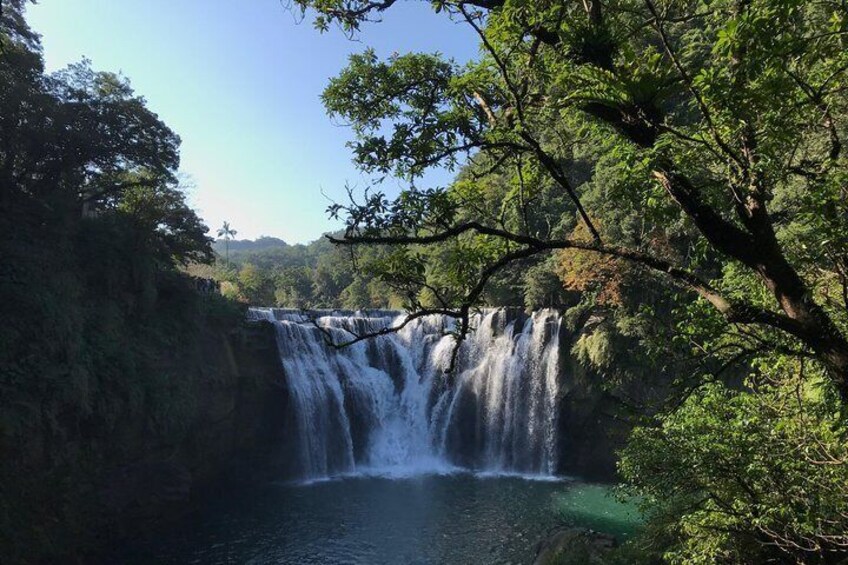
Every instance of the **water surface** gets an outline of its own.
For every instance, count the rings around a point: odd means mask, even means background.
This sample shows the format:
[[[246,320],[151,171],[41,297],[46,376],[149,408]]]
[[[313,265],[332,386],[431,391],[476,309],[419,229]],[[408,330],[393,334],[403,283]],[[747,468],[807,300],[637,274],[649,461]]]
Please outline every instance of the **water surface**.
[[[300,484],[272,484],[246,493],[242,492],[211,503],[185,522],[184,526],[134,548],[120,562],[134,564],[320,564],[325,565],[513,563],[531,563],[537,542],[551,529],[564,523],[611,530],[621,537],[631,534],[636,523],[632,511],[606,497],[607,488],[571,481],[531,480],[515,477],[475,475],[466,473],[397,479],[357,477]]]

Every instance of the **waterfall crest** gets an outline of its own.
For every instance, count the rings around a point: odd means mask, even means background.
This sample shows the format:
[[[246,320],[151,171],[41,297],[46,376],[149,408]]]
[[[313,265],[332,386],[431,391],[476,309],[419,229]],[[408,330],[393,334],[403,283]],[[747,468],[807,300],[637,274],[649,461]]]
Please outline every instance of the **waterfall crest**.
[[[455,373],[450,376],[444,375],[455,341],[447,334],[453,327],[453,319],[434,315],[411,322],[399,332],[336,349],[326,344],[326,331],[339,343],[350,339],[352,333],[389,327],[403,320],[403,313],[381,311],[349,313],[323,312],[308,320],[299,310],[251,308],[249,318],[274,322],[283,370],[282,383],[288,391],[291,422],[292,457],[298,477],[312,479],[352,473],[407,475],[461,468],[487,472],[552,475],[556,469],[560,315],[549,309],[526,316],[502,309],[489,310],[472,318],[474,330],[459,349]]]

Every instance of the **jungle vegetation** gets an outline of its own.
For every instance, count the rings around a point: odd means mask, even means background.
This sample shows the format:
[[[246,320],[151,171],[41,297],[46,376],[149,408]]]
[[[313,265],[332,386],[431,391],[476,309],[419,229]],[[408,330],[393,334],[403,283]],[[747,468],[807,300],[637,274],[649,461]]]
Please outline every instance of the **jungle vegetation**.
[[[210,264],[193,262],[184,269],[194,276],[220,281],[223,296],[246,304],[301,309],[335,308],[348,310],[367,309],[402,309],[405,305],[403,290],[388,283],[377,276],[378,265],[389,258],[390,250],[381,245],[351,253],[350,249],[339,248],[323,238],[307,244],[290,245],[276,238],[262,237],[255,240],[218,240],[212,244],[217,260]],[[492,306],[507,306],[531,309],[562,306],[573,303],[578,291],[569,291],[557,276],[556,265],[548,259],[531,259],[505,269],[489,286],[484,295],[485,303]]]
[[[24,1],[5,0],[0,17],[0,273],[0,562],[58,562],[100,547],[103,532],[116,526],[117,517],[103,510],[102,476],[166,444],[178,445],[189,433],[197,412],[198,346],[204,327],[228,332],[244,316],[238,305],[196,293],[194,282],[180,271],[183,265],[213,260],[206,226],[187,205],[177,177],[180,139],[149,109],[124,76],[96,70],[85,60],[53,74],[45,72],[40,41],[24,20]]]

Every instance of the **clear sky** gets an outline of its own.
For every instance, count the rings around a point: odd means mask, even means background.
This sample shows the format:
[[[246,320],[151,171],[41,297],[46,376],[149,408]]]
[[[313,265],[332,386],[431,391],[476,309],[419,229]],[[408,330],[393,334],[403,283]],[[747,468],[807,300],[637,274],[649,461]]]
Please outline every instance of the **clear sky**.
[[[48,71],[88,56],[97,70],[119,71],[129,77],[136,91],[147,98],[149,107],[182,137],[182,170],[193,184],[188,199],[213,230],[229,219],[239,237],[277,236],[291,243],[305,243],[336,227],[324,213],[330,199],[344,201],[346,181],[363,188],[368,182],[353,166],[346,144],[351,132],[327,118],[319,97],[329,78],[339,73],[350,54],[373,46],[381,56],[410,51],[440,52],[464,62],[477,54],[476,41],[469,29],[432,12],[427,2],[407,1],[389,11],[381,24],[366,26],[357,41],[349,41],[338,29],[321,35],[308,20],[299,24],[281,0],[41,0],[27,9],[30,25],[41,34]],[[445,184],[451,176],[438,171],[426,179],[432,184]],[[397,190],[400,183],[389,181],[388,188]]]

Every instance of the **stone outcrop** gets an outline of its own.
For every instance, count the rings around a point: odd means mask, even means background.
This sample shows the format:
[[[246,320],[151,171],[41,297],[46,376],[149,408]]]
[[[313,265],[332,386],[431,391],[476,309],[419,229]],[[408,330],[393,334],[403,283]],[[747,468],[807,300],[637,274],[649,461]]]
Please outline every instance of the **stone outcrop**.
[[[225,483],[255,482],[275,475],[285,464],[285,454],[280,452],[280,436],[285,410],[286,396],[280,383],[282,369],[277,353],[274,327],[267,323],[248,323],[231,332],[204,331],[197,356],[194,397],[196,403],[195,418],[184,434],[163,435],[153,444],[146,433],[136,436],[131,428],[122,437],[126,463],[110,468],[98,482],[98,493],[102,511],[116,527],[115,537],[176,518],[191,508],[192,502]]]
[[[563,327],[560,332],[562,358],[560,360],[560,394],[558,406],[558,460],[557,473],[606,482],[616,481],[616,451],[623,448],[632,426],[619,416],[621,404],[615,395],[615,391],[606,386],[604,374],[581,363],[572,353],[572,347],[581,334],[591,330],[593,326],[591,317],[578,321],[576,329]]]

